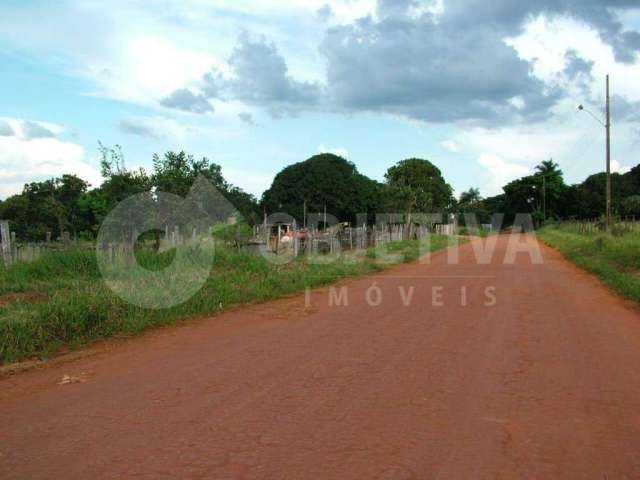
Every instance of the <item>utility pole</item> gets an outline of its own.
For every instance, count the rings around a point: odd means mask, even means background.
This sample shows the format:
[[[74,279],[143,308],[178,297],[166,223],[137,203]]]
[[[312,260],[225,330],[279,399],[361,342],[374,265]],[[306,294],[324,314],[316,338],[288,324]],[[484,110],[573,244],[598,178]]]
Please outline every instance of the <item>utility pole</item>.
[[[605,127],[606,133],[606,209],[605,214],[607,231],[610,231],[612,218],[611,211],[611,127],[610,89],[610,79],[608,73],[606,76],[606,118],[604,124],[600,118],[586,108],[581,104],[577,107],[579,111],[583,111],[587,113],[597,121],[601,125]]]
[[[609,232],[611,228],[611,169],[610,165],[611,161],[611,123],[610,100],[610,95],[609,74],[606,77],[606,153],[606,227]]]

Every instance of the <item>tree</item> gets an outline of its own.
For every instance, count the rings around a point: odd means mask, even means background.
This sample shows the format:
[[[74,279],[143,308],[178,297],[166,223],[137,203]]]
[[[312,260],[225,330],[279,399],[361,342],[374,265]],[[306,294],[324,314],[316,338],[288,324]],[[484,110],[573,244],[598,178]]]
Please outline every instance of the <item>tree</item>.
[[[480,192],[478,188],[470,188],[469,190],[461,193],[458,203],[458,205],[469,206],[473,206],[481,202],[482,198]]]
[[[624,199],[621,203],[621,213],[626,216],[637,218],[640,218],[640,195],[633,195]]]
[[[258,203],[254,196],[227,182],[222,175],[222,170],[220,166],[211,162],[205,157],[198,160],[182,151],[177,153],[170,150],[161,157],[155,153],[153,158],[154,172],[151,179],[153,184],[158,191],[174,194],[184,198],[188,196],[193,185],[199,177],[205,178],[242,216],[244,220],[250,224],[254,224],[260,218]]]
[[[594,218],[599,217],[604,214],[605,210],[606,194],[606,173],[598,173],[588,177],[583,183],[578,185],[576,196],[578,200],[574,216],[578,218]],[[622,201],[627,197],[639,192],[635,191],[629,177],[618,173],[611,173],[612,195],[612,206],[613,212],[620,213]]]
[[[102,199],[106,211],[100,213],[107,213],[112,209],[120,202],[131,196],[151,191],[152,187],[152,182],[144,169],[130,170],[126,168],[124,155],[120,146],[117,145],[113,148],[108,148],[99,142],[99,149],[101,156],[101,173],[105,180],[97,190]]]
[[[188,155],[183,151],[178,152],[168,151],[161,158],[158,154],[154,154],[153,158],[154,172],[152,176],[152,184],[160,191],[175,194],[182,197],[186,197],[198,177],[202,176],[221,192],[226,191],[229,186],[222,176],[221,167],[214,163],[210,163],[206,156],[197,161],[192,155]]]
[[[106,217],[119,203],[132,196],[145,193],[151,196],[152,182],[144,169],[130,170],[126,168],[124,155],[121,146],[107,147],[98,141],[98,149],[101,156],[101,171],[104,181],[99,187],[88,192],[81,197],[78,202],[79,217],[83,219],[81,231],[83,236],[90,238],[95,238],[101,225]]]
[[[269,213],[285,212],[302,222],[304,214],[304,204],[308,213],[322,213],[326,205],[327,212],[344,221],[354,221],[359,213],[373,213],[377,211],[380,199],[380,184],[360,174],[354,165],[343,158],[332,154],[320,154],[285,168],[277,174],[270,188],[263,193],[262,204]]]
[[[260,222],[261,215],[257,199],[253,195],[243,191],[243,190],[238,187],[229,185],[224,193],[225,197],[238,211],[249,225],[254,225]]]
[[[399,162],[388,169],[385,175],[386,183],[386,190],[385,195],[389,207],[403,212],[406,216],[406,222],[410,224],[412,212],[426,213],[438,213],[443,212],[450,208],[453,202],[452,189],[446,182],[439,169],[426,159],[411,158]]]
[[[640,194],[640,165],[637,165],[624,175],[627,184],[626,187],[631,194]]]
[[[0,218],[9,221],[11,231],[16,232],[17,237],[21,239],[36,240],[43,238],[46,231],[51,231],[51,227],[40,222],[34,223],[28,218],[29,204],[27,197],[22,194],[18,194],[9,197],[3,202],[0,208]]]
[[[545,160],[535,167],[535,173],[513,181],[503,187],[504,193],[504,204],[505,224],[510,224],[518,213],[530,213],[536,224],[540,225],[544,220],[554,218],[562,218],[566,213],[566,204],[563,200],[567,198],[568,187],[565,185],[562,172],[558,165],[552,160]]]
[[[80,200],[89,187],[88,183],[76,176],[66,174],[61,177],[39,182],[33,182],[25,184],[22,193],[8,198],[3,204],[0,216],[10,221],[12,230],[16,232],[18,237],[25,240],[43,240],[49,231],[62,237],[64,231],[69,231],[76,235],[83,223],[80,205]]]
[[[54,202],[59,224],[60,234],[68,227],[75,238],[83,223],[81,215],[80,200],[89,188],[89,184],[85,181],[74,175],[65,174],[60,178],[56,179],[54,185],[54,189],[52,197]]]
[[[542,175],[548,177],[562,177],[563,173],[558,164],[553,161],[553,159],[543,161],[535,167],[536,175]]]
[[[525,213],[529,213],[533,215],[534,219],[539,223],[542,219],[542,195],[540,194],[542,186],[542,176],[529,175],[513,181],[503,187],[504,192],[505,224],[511,224],[515,218],[517,214]]]
[[[458,214],[460,224],[465,225],[467,224],[466,220],[469,215],[474,216],[477,223],[490,223],[491,217],[481,196],[478,188],[471,188],[468,190],[461,193],[458,201],[456,207]]]
[[[535,177],[542,178],[542,182],[538,181],[536,187],[538,197],[541,197],[543,219],[552,218],[561,218],[565,210],[565,206],[562,201],[565,196],[567,188],[564,182],[562,169],[551,159],[543,161],[535,167]]]

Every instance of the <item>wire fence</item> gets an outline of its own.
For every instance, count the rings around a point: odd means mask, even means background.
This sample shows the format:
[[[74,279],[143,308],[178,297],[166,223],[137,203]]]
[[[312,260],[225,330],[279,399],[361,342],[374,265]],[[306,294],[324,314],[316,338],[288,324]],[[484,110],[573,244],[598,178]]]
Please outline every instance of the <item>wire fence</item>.
[[[410,225],[402,224],[384,224],[353,226],[347,223],[341,223],[322,230],[300,228],[294,224],[269,224],[257,225],[254,229],[252,238],[233,241],[235,246],[258,252],[263,251],[294,256],[331,254],[345,250],[356,250],[382,246],[390,242],[421,239],[431,234],[444,235],[456,235],[460,232],[457,224]],[[136,232],[119,242],[111,242],[98,245],[95,241],[81,241],[70,237],[66,231],[61,239],[52,240],[49,234],[45,242],[36,242],[22,241],[9,228],[8,222],[0,220],[0,258],[5,267],[21,262],[32,261],[50,252],[63,252],[70,249],[99,250],[105,258],[110,258],[114,261],[123,256],[130,256],[132,251],[142,249],[152,249],[161,252],[192,243],[197,244],[198,234],[205,234],[210,236],[212,232],[182,231],[177,227],[166,226],[162,232],[158,232],[155,240],[147,235],[147,239],[139,238]]]
[[[562,222],[560,225],[563,230],[581,234],[594,234],[606,232],[606,221],[602,218],[584,220],[570,220]],[[640,220],[633,217],[623,217],[613,220],[611,228],[611,233],[615,235],[621,235],[631,233],[640,233]]]

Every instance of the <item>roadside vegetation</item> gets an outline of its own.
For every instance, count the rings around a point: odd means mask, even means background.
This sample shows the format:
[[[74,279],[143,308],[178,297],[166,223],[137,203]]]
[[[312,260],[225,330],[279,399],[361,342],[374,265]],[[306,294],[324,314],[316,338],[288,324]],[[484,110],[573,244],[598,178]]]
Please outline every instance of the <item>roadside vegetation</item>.
[[[635,301],[640,303],[640,231],[616,227],[614,226],[611,234],[597,231],[585,231],[576,224],[569,223],[547,226],[538,231],[539,238],[558,250],[567,258],[579,266],[597,275],[606,284],[620,294]]]
[[[321,263],[307,257],[299,257],[285,265],[274,265],[261,255],[222,244],[217,246],[211,274],[202,289],[187,302],[171,308],[160,310],[150,310],[132,305],[122,300],[103,283],[94,252],[80,249],[63,252],[52,252],[31,262],[18,263],[9,268],[0,267],[0,299],[10,297],[11,301],[0,302],[0,363],[8,363],[35,357],[46,357],[65,348],[76,348],[94,340],[119,335],[132,335],[154,326],[171,324],[182,319],[218,313],[229,306],[253,302],[262,302],[313,287],[329,284],[343,278],[373,273],[400,261],[408,262],[417,259],[420,254],[441,249],[458,241],[457,237],[434,236],[427,242],[414,240],[388,243],[383,250],[388,254],[401,254],[402,260],[395,257],[381,261],[382,250],[353,251],[334,258],[324,256]],[[148,269],[161,269],[167,262],[167,258],[149,251],[139,254],[138,261]]]
[[[382,182],[367,178],[349,160],[326,152],[282,169],[260,200],[224,179],[221,167],[205,158],[198,159],[182,151],[154,155],[151,171],[127,169],[122,149],[100,146],[103,183],[93,187],[73,174],[25,185],[22,192],[0,201],[0,219],[8,221],[14,248],[29,246],[32,241],[49,249],[53,244],[66,247],[60,251],[52,250],[31,262],[19,262],[6,269],[0,261],[0,362],[9,362],[36,356],[46,356],[63,348],[76,347],[98,338],[134,334],[150,326],[167,324],[183,318],[214,313],[230,305],[267,300],[346,277],[367,274],[385,267],[374,250],[347,254],[329,263],[310,262],[308,258],[299,258],[283,266],[274,265],[262,257],[239,248],[251,234],[252,227],[265,221],[265,215],[284,211],[296,220],[297,225],[326,224],[319,212],[328,212],[339,221],[361,225],[360,214],[366,214],[366,222],[377,222],[377,212],[397,212],[395,223],[411,225],[423,211],[443,214],[438,223],[458,222],[460,235],[488,235],[512,224],[517,213],[530,213],[536,226],[568,218],[589,219],[599,216],[604,205],[605,175],[592,175],[579,185],[566,185],[560,166],[550,159],[539,163],[532,174],[509,182],[498,197],[483,198],[476,187],[460,193],[458,198],[438,167],[427,159],[412,158],[402,160],[389,167]],[[132,306],[113,294],[103,282],[95,256],[96,237],[112,209],[135,194],[155,203],[159,192],[187,198],[196,179],[205,178],[235,209],[233,217],[247,230],[220,237],[210,277],[198,294],[179,306],[162,310],[150,310]],[[637,255],[640,233],[616,232],[611,237],[600,233],[582,233],[567,225],[544,228],[539,235],[579,265],[602,276],[603,280],[625,296],[640,301],[640,267]],[[640,218],[640,164],[625,174],[613,174],[613,212],[619,217]],[[172,261],[171,251],[158,254],[151,250],[141,251],[136,260],[148,270],[160,270]],[[388,250],[403,254],[406,261],[418,256],[417,240],[385,245]],[[457,238],[432,237],[431,251],[446,246]],[[154,230],[154,236],[145,240],[159,246],[160,230]],[[164,229],[179,226],[163,220]]]

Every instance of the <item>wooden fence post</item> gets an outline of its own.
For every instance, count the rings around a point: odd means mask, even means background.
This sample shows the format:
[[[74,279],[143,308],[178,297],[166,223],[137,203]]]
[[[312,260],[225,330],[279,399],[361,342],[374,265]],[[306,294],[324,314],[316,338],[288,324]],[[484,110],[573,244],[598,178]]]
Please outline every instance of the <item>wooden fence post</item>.
[[[11,239],[9,231],[9,222],[3,219],[0,223],[0,233],[1,251],[4,263],[7,268],[11,263]]]

